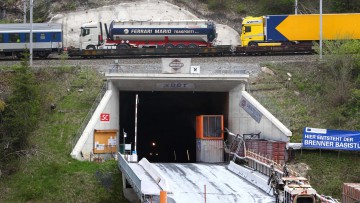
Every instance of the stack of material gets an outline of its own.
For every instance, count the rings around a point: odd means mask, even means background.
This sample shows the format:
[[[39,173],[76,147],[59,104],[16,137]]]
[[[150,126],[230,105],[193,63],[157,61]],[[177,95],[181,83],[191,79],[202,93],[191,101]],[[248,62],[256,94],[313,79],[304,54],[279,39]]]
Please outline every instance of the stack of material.
[[[360,202],[360,183],[344,183],[343,186],[343,190],[342,203],[355,203]]]
[[[288,158],[288,156],[286,150],[286,142],[280,141],[267,140],[259,139],[255,139],[253,140],[247,140],[245,141],[246,149],[251,151],[257,154],[259,154],[278,163],[284,164],[283,163],[287,162]],[[243,147],[239,151],[238,155],[242,157],[244,156],[244,152]]]

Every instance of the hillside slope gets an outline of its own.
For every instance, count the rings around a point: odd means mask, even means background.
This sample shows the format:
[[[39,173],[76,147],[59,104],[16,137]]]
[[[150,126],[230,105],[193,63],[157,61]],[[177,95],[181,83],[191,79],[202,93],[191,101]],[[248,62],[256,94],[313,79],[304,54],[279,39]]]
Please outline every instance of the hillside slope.
[[[102,75],[95,71],[74,67],[65,66],[56,68],[34,71],[42,99],[41,104],[42,108],[36,129],[25,141],[26,145],[15,152],[17,159],[10,162],[0,162],[0,202],[127,202],[122,193],[122,185],[121,174],[118,169],[116,161],[109,161],[103,164],[87,162],[87,161],[80,162],[71,158],[70,153],[76,140],[78,130],[92,106],[102,87]],[[3,83],[1,88],[8,87],[14,77],[13,68],[0,67],[0,79],[10,81],[5,87]],[[50,104],[55,104],[56,108],[51,111]],[[2,161],[7,159],[0,157]]]

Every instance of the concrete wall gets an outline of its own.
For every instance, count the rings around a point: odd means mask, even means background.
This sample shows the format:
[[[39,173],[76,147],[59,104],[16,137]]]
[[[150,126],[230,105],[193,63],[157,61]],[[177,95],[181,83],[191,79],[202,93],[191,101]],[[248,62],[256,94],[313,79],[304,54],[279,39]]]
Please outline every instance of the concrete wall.
[[[116,138],[118,144],[119,136],[119,92],[117,88],[110,83],[108,85],[108,89],[104,95],[98,106],[92,116],[81,136],[78,141],[70,155],[75,159],[82,160],[89,160],[92,153],[93,153],[94,141],[94,130],[118,130]],[[110,113],[110,122],[104,122],[100,121],[100,113]],[[82,158],[80,153],[81,151],[84,157]]]
[[[289,142],[292,132],[285,126],[266,109],[256,100],[248,93],[245,91],[242,85],[238,86],[229,92],[229,130],[234,133],[239,134],[244,134],[257,133],[261,132],[260,138],[264,139]]]

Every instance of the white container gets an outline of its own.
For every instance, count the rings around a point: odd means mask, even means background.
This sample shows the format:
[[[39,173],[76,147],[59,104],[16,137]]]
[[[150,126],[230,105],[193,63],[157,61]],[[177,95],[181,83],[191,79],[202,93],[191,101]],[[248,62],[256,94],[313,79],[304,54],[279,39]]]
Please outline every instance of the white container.
[[[132,154],[131,157],[131,162],[138,162],[138,158],[137,154]]]
[[[197,139],[196,142],[196,161],[198,162],[211,163],[217,163],[224,162],[224,145],[223,140],[213,140]]]

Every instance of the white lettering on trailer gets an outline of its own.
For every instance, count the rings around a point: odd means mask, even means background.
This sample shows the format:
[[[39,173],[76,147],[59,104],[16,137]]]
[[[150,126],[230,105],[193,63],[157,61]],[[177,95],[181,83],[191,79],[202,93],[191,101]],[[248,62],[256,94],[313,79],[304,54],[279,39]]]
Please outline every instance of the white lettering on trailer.
[[[131,29],[130,33],[135,34],[152,34],[152,29]]]
[[[193,30],[174,30],[174,33],[179,34],[192,34],[196,32]]]
[[[171,34],[171,29],[155,29],[155,34]]]

